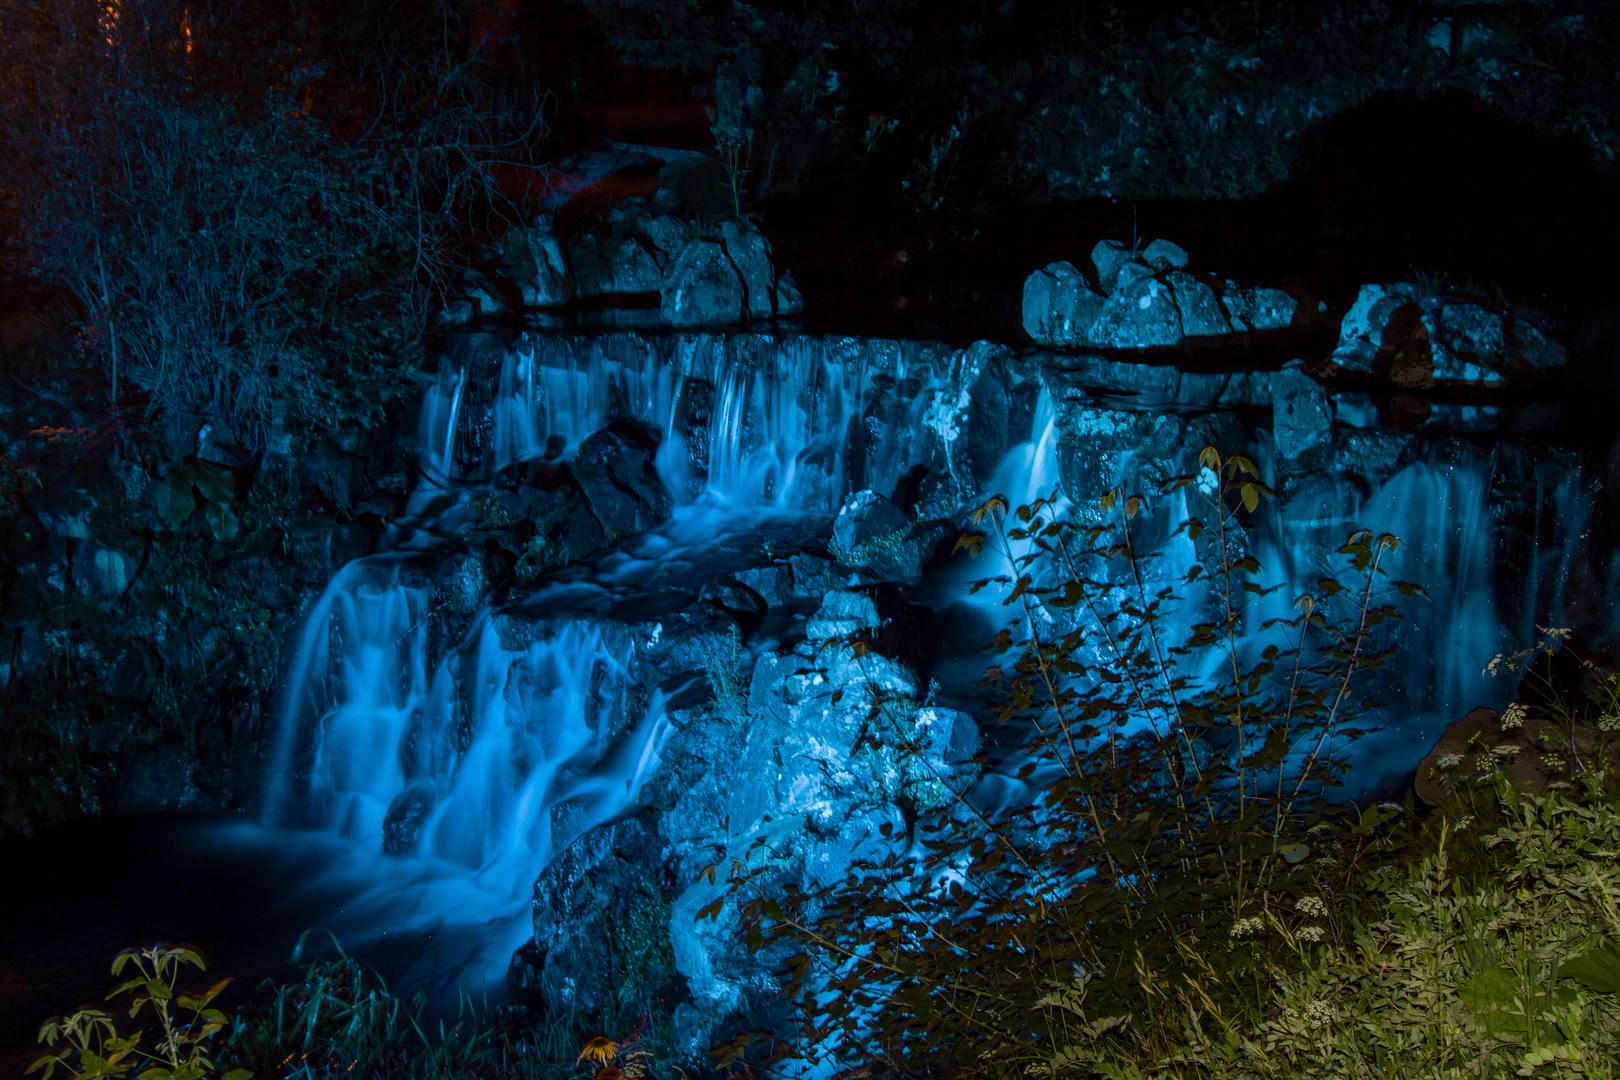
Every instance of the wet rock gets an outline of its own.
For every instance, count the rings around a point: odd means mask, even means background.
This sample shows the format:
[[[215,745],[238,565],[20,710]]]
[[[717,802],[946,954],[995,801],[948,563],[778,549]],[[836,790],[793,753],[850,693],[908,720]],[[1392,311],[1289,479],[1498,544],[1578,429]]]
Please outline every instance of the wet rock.
[[[641,228],[651,247],[652,253],[660,268],[665,269],[677,258],[691,238],[690,225],[678,218],[666,215],[647,219],[641,224]]]
[[[1186,251],[1169,240],[1158,239],[1148,244],[1141,254],[1141,261],[1159,270],[1183,269],[1188,265],[1188,255]]]
[[[1273,429],[1277,454],[1283,462],[1305,468],[1315,467],[1325,457],[1332,438],[1333,409],[1326,393],[1319,383],[1307,374],[1296,360],[1272,376],[1273,406]]]
[[[1183,337],[1181,319],[1171,288],[1156,279],[1149,277],[1121,287],[1104,302],[1088,335],[1092,344],[1102,348],[1135,349],[1179,344]]]
[[[32,498],[34,513],[41,525],[53,535],[67,539],[82,540],[90,536],[89,516],[98,504],[96,499],[83,489],[69,484],[48,484],[39,489]]]
[[[137,556],[119,548],[109,546],[94,540],[79,544],[74,554],[74,577],[82,589],[89,593],[105,597],[115,597],[123,594],[134,580],[139,568],[139,560]]]
[[[580,446],[574,469],[575,479],[589,501],[591,509],[610,539],[648,530],[668,516],[672,503],[656,471],[654,460],[659,443],[658,432],[630,421],[617,421],[607,428],[588,437]]]
[[[1407,283],[1363,286],[1355,304],[1344,318],[1333,360],[1346,369],[1382,374],[1391,384],[1412,389],[1427,389],[1437,384],[1500,385],[1521,374],[1560,367],[1565,361],[1565,351],[1532,322],[1518,315],[1494,309],[1486,304],[1443,296],[1419,296],[1415,287]]]
[[[533,898],[535,936],[532,953],[538,956],[538,988],[553,1015],[598,1015],[615,1000],[645,1001],[670,992],[675,975],[671,912],[672,880],[664,858],[664,843],[650,813],[644,811],[583,834],[562,851],[535,883]]]
[[[745,309],[745,286],[722,246],[714,241],[698,240],[688,244],[666,271],[661,283],[660,317],[663,322],[677,326],[694,326],[738,322]]]
[[[423,780],[410,784],[391,801],[383,821],[383,849],[385,853],[397,855],[411,854],[419,848],[422,828],[431,815],[437,800],[437,791],[431,782]]]
[[[806,624],[806,640],[815,643],[847,639],[858,633],[876,629],[879,624],[876,608],[871,599],[864,593],[835,590],[827,593],[815,614]]]
[[[152,657],[143,649],[135,645],[124,645],[117,653],[108,667],[104,688],[109,697],[131,701],[142,702],[150,700],[155,689],[156,667]]]
[[[1232,329],[1221,304],[1212,288],[1187,273],[1176,271],[1166,275],[1166,282],[1172,290],[1175,305],[1180,314],[1182,333],[1187,338],[1222,336],[1232,333]]]
[[[1025,280],[1022,303],[1023,325],[1026,333],[1040,344],[1056,347],[1081,346],[1105,299],[1091,291],[1080,271],[1067,261],[1058,261],[1032,274]]]
[[[888,499],[868,489],[857,493],[847,501],[835,519],[831,549],[839,562],[847,566],[873,568],[883,577],[892,580],[912,580],[920,575],[921,552],[910,541],[911,524],[904,513]]]

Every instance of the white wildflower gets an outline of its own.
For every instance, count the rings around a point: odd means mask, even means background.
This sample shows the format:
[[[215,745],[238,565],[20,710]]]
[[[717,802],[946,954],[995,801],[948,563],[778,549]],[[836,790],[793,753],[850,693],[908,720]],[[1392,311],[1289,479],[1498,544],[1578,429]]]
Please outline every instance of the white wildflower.
[[[1324,918],[1327,913],[1327,907],[1323,899],[1317,895],[1300,898],[1296,909],[1300,914],[1310,917]]]
[[[1453,827],[1453,831],[1457,833],[1463,832],[1473,824],[1475,818],[1471,815],[1465,815],[1457,821]]]
[[[1454,768],[1460,764],[1462,760],[1461,756],[1456,754],[1449,754],[1441,756],[1436,762],[1434,767],[1441,770],[1448,770]]]
[[[1377,808],[1384,811],[1394,813],[1398,813],[1402,812],[1403,808],[1400,804],[1389,802],[1379,803]]]
[[[1516,702],[1509,705],[1501,717],[1500,726],[1503,731],[1513,730],[1521,727],[1528,714],[1526,707]]]
[[[1483,669],[1482,674],[1495,676],[1504,661],[1504,655],[1498,652],[1491,660],[1485,669]]]
[[[1301,1018],[1307,1027],[1318,1028],[1329,1026],[1333,1018],[1333,1010],[1327,1003],[1319,1000],[1314,1000],[1306,1004]]]
[[[1258,934],[1263,931],[1264,927],[1262,920],[1256,917],[1247,917],[1237,921],[1230,930],[1230,938],[1239,939]]]
[[[1507,744],[1495,746],[1491,748],[1491,753],[1498,757],[1506,759],[1516,758],[1521,749],[1518,745]]]
[[[1550,639],[1560,641],[1567,640],[1571,634],[1571,629],[1567,627],[1545,627],[1537,626],[1537,629],[1544,634]]]
[[[1598,727],[1600,731],[1607,732],[1612,732],[1620,728],[1620,716],[1603,716],[1598,722]]]
[[[1565,781],[1554,781],[1547,784],[1547,790],[1567,790],[1572,789],[1573,785]]]
[[[1323,927],[1314,924],[1305,926],[1299,929],[1296,936],[1302,941],[1313,943],[1319,942],[1323,938],[1324,932]]]

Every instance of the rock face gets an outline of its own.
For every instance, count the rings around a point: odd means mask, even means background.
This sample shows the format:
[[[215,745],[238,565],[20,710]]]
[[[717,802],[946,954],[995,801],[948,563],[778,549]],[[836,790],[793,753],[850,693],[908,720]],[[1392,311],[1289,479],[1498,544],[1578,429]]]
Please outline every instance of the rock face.
[[[661,285],[660,318],[666,323],[676,326],[694,326],[740,322],[745,309],[746,295],[745,285],[721,244],[711,241],[697,240],[689,243],[681,252],[664,276]]]
[[[470,272],[459,297],[451,298],[438,320],[443,327],[460,327],[519,309],[560,308],[581,300],[596,306],[643,306],[645,298],[658,294],[660,321],[671,326],[723,325],[799,314],[804,298],[789,273],[774,266],[769,242],[752,222],[729,220],[700,236],[691,224],[669,215],[632,218],[617,210],[601,233],[585,232],[572,237],[565,252],[546,217],[510,230],[482,258],[487,272]]]
[[[1333,413],[1328,396],[1321,385],[1304,372],[1301,365],[1295,363],[1274,374],[1271,381],[1273,397],[1273,429],[1277,454],[1288,465],[1308,468],[1318,463],[1331,441]]]
[[[1280,290],[1242,287],[1231,281],[1203,277],[1186,272],[1187,252],[1169,241],[1155,240],[1137,256],[1117,241],[1103,240],[1093,248],[1091,259],[1100,293],[1092,291],[1081,272],[1068,262],[1056,262],[1028,276],[1023,291],[1023,325],[1026,333],[1039,344],[1057,348],[1099,348],[1127,350],[1177,346],[1187,342],[1214,340],[1238,333],[1265,332],[1288,329],[1297,306],[1295,300]]]
[[[1023,327],[1030,337],[1041,343],[1058,347],[1080,346],[1087,343],[1086,336],[1104,299],[1090,290],[1080,272],[1070,263],[1060,261],[1030,275],[1023,286]]]
[[[1528,317],[1479,302],[1432,295],[1420,295],[1415,285],[1404,283],[1364,285],[1342,321],[1339,339],[1331,358],[1339,368],[1384,378],[1396,386],[1421,389],[1443,384],[1500,385],[1517,376],[1562,368],[1566,351]]]

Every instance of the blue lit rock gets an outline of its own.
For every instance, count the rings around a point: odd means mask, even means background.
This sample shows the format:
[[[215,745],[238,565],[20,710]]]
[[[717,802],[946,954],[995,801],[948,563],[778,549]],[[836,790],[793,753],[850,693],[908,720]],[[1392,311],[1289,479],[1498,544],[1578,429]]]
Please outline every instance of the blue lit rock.
[[[1119,241],[1105,239],[1098,242],[1089,253],[1099,287],[1104,295],[1110,295],[1115,291],[1117,278],[1121,268],[1132,261],[1131,251]]]
[[[774,314],[779,317],[793,316],[803,312],[803,296],[791,273],[785,270],[778,276],[775,287],[775,307]]]
[[[1281,289],[1242,287],[1228,281],[1222,295],[1222,303],[1234,329],[1240,332],[1284,330],[1291,325],[1298,303],[1291,295]]]
[[[576,240],[570,252],[577,295],[582,299],[621,294],[639,294],[657,292],[661,286],[662,272],[650,251],[636,238],[629,236],[599,238],[588,234]]]
[[[1134,349],[1178,345],[1183,337],[1181,316],[1170,286],[1150,276],[1121,288],[1104,302],[1088,336],[1092,345],[1105,348]]]
[[[1347,369],[1360,372],[1371,372],[1374,360],[1385,344],[1385,334],[1395,313],[1403,307],[1417,303],[1417,289],[1406,282],[1388,285],[1371,284],[1362,286],[1356,299],[1341,321],[1339,340],[1332,354],[1333,362]]]
[[[1067,261],[1058,261],[1032,274],[1025,280],[1022,307],[1024,330],[1037,342],[1058,348],[1086,344],[1086,335],[1105,299],[1091,291],[1080,271]]]
[[[1141,261],[1158,270],[1184,269],[1188,263],[1188,253],[1178,245],[1168,240],[1158,239],[1148,244],[1141,254]]]
[[[889,500],[867,488],[850,497],[837,515],[833,528],[833,549],[840,562],[853,566],[869,565],[892,557],[905,540],[911,524],[904,513]]]
[[[750,222],[725,221],[721,227],[721,236],[726,251],[744,284],[746,317],[750,319],[769,319],[773,313],[773,277],[770,246],[765,237]]]
[[[687,245],[665,273],[661,285],[660,317],[663,322],[677,326],[694,326],[739,322],[745,309],[745,291],[743,281],[720,243],[697,239]]]
[[[1297,360],[1272,376],[1273,404],[1273,430],[1277,455],[1284,463],[1309,467],[1323,458],[1332,436],[1333,409],[1321,384],[1306,374]]]
[[[1172,291],[1175,307],[1180,312],[1181,332],[1185,338],[1214,337],[1230,334],[1233,330],[1215,293],[1209,286],[1185,272],[1175,271],[1166,275],[1165,280]]]

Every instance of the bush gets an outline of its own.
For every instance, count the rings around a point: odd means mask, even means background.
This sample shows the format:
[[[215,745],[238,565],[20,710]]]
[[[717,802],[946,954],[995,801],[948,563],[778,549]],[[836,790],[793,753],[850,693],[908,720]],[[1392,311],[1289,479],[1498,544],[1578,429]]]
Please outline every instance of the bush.
[[[499,197],[483,167],[499,156],[526,152],[523,137],[498,146],[486,138],[479,115],[481,54],[468,48],[456,5],[433,0],[327,5],[178,4],[167,0],[24,0],[0,13],[0,182],[16,243],[14,271],[60,294],[61,317],[77,332],[77,348],[110,406],[136,402],[157,422],[186,411],[229,426],[244,446],[263,447],[278,422],[322,428],[367,421],[392,399],[412,391],[426,315],[455,270],[454,229]]]
[[[799,1048],[898,1075],[1087,1075],[1282,1076],[1461,1075],[1500,1059],[1572,1071],[1615,1040],[1613,1001],[1597,997],[1615,936],[1614,810],[1503,794],[1507,824],[1487,839],[1512,871],[1467,894],[1448,873],[1446,847],[1455,830],[1443,821],[1431,857],[1411,868],[1426,841],[1411,803],[1363,808],[1327,798],[1342,779],[1357,712],[1356,677],[1390,653],[1391,594],[1419,591],[1387,577],[1380,563],[1399,541],[1358,531],[1343,548],[1349,580],[1326,579],[1280,614],[1246,549],[1240,518],[1268,494],[1251,462],[1204,451],[1200,476],[1173,481],[1169,492],[1203,493],[1211,511],[1185,522],[1184,569],[1138,552],[1147,503],[1110,494],[1088,524],[1043,498],[1009,516],[1006,500],[992,498],[958,546],[999,550],[1010,571],[981,584],[1001,584],[1019,616],[993,646],[1008,659],[988,674],[1007,696],[1000,718],[1028,736],[1014,764],[1027,792],[1003,809],[963,792],[948,810],[920,821],[906,855],[858,865],[843,882],[812,893],[771,882],[771,869],[735,865],[732,879],[755,945],[793,949],[783,973],[805,1023]],[[1167,639],[1189,608],[1194,621],[1184,642]],[[1583,850],[1603,861],[1577,866]]]

